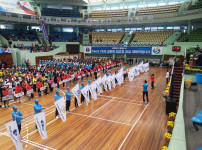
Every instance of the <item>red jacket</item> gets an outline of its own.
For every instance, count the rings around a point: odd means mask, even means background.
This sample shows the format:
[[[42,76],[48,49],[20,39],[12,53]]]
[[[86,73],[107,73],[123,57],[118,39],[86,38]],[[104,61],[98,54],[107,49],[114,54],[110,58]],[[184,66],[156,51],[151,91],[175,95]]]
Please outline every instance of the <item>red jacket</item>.
[[[63,80],[67,79],[67,76],[65,74],[62,78]]]
[[[58,84],[61,80],[61,78],[59,77],[57,77],[57,82]]]
[[[43,88],[43,83],[41,82],[37,82],[37,85],[36,85],[39,90],[42,86]]]
[[[22,82],[22,87],[25,88],[26,88],[26,83],[24,82]]]
[[[17,86],[19,85],[15,86],[15,94],[23,92],[22,91],[22,90],[21,86]]]
[[[6,89],[2,91],[3,95],[4,96],[8,96],[9,94],[9,93],[8,89]]]
[[[27,91],[31,90],[31,88],[30,84],[28,84],[27,83],[26,88]]]
[[[151,81],[151,82],[155,82],[155,80],[154,76],[152,76],[150,77]]]

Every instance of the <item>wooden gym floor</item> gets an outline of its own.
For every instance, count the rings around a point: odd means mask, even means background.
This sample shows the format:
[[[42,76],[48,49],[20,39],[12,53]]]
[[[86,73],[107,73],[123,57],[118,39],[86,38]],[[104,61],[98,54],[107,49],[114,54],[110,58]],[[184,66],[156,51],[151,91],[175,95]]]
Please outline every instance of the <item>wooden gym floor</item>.
[[[15,147],[5,128],[4,123],[11,121],[12,105],[17,105],[19,110],[23,113],[23,117],[28,117],[22,121],[22,128],[21,135],[23,138],[23,148],[33,150],[44,149],[51,150],[55,149],[60,150],[84,150],[82,149],[91,150],[89,149],[117,150],[121,149],[128,150],[160,150],[163,145],[163,136],[165,132],[167,118],[165,114],[165,103],[162,99],[162,92],[166,87],[166,83],[165,79],[166,69],[163,68],[151,67],[148,73],[143,73],[135,78],[133,82],[128,82],[128,77],[122,86],[117,86],[110,91],[105,92],[99,96],[97,101],[91,100],[88,106],[84,103],[78,108],[74,109],[74,96],[71,100],[71,113],[67,113],[67,120],[64,124],[60,118],[55,119],[54,93],[40,97],[35,94],[35,98],[38,98],[43,107],[46,107],[45,111],[46,117],[48,138],[46,140],[42,140],[37,130],[35,130],[35,124],[33,116],[34,111],[33,108],[34,100],[28,101],[25,98],[21,104],[10,101],[10,109],[2,108],[0,110],[0,150],[13,150]],[[145,79],[149,81],[149,104],[142,104],[142,84]],[[151,89],[149,75],[153,73],[155,74],[155,89]],[[70,84],[70,88],[74,87],[76,83]],[[88,79],[85,77],[83,82],[87,83]],[[65,88],[61,88],[65,93]],[[94,79],[89,77],[92,81]]]

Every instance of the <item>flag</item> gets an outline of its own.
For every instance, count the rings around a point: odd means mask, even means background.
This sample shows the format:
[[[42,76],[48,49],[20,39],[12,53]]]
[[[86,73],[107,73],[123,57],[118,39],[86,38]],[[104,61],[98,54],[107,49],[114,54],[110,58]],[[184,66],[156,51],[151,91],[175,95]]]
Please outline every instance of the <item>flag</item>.
[[[23,15],[20,15],[19,13],[18,18],[19,20],[23,20]]]
[[[66,120],[66,113],[65,104],[65,100],[63,96],[62,98],[61,98],[53,103],[55,103],[55,104],[61,119],[62,119],[63,122],[67,121]]]
[[[44,111],[39,113],[38,113],[34,115],[35,120],[37,127],[38,130],[42,139],[47,139],[47,134],[46,125],[45,112]]]
[[[111,19],[107,19],[107,23],[110,24],[111,24]]]
[[[96,82],[93,82],[89,87],[91,94],[94,100],[97,100],[97,95],[96,88],[97,90]]]
[[[89,86],[88,85],[86,86],[82,89],[81,88],[81,93],[82,93],[86,100],[86,105],[88,106],[89,101],[90,103],[89,94]]]
[[[61,22],[61,18],[56,18],[56,23],[60,24]]]
[[[106,78],[106,75],[104,75],[102,79],[102,83],[104,87],[105,91],[109,90],[107,88]]]
[[[106,78],[106,82],[108,86],[110,91],[111,91],[111,76],[109,76]]]
[[[9,135],[11,138],[16,148],[16,150],[23,150],[21,139],[18,128],[16,121],[15,121],[5,124],[6,127]]]
[[[81,24],[81,19],[77,19],[77,24]]]
[[[71,24],[71,19],[66,19],[66,24]]]
[[[87,25],[91,25],[91,22],[93,22],[89,19],[86,20],[87,24]]]
[[[50,17],[46,17],[46,22],[49,23],[51,22],[51,18]]]
[[[79,84],[76,84],[76,85],[72,90],[73,95],[75,96],[79,107],[80,107],[80,95]]]
[[[36,16],[33,16],[32,14],[31,19],[34,23],[36,20]]]
[[[42,20],[41,18],[40,22],[43,34],[44,38],[44,40],[49,40],[49,38],[45,25],[43,18]]]
[[[128,22],[131,23],[133,21],[132,18],[128,18]]]
[[[121,23],[121,19],[117,19],[117,22],[120,23]]]
[[[11,14],[10,13],[6,13],[6,19],[11,19]]]
[[[113,74],[111,78],[111,81],[112,83],[114,89],[116,85],[115,80],[115,74]]]
[[[99,92],[100,95],[102,92],[102,81],[100,76],[96,81],[95,83],[96,83],[97,88]]]

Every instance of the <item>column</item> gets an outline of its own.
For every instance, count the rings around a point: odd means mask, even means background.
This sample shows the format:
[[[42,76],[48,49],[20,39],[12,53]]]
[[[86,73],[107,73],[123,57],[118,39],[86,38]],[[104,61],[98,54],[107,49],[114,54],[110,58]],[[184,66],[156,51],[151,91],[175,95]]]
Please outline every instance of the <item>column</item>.
[[[187,32],[189,35],[192,29],[191,25],[191,21],[189,19],[188,23]]]

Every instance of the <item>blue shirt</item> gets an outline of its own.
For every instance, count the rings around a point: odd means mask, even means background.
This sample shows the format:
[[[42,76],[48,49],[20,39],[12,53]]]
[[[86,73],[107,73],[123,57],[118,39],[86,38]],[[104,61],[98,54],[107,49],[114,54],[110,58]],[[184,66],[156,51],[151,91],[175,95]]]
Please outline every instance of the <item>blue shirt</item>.
[[[72,97],[73,96],[70,91],[66,91],[65,93],[66,97],[66,101],[69,101]]]
[[[148,90],[147,89],[148,85],[149,84],[145,83],[143,85],[143,92],[147,92]]]
[[[62,98],[62,96],[58,94],[57,93],[54,97],[55,101],[61,98]]]
[[[80,90],[84,88],[86,86],[82,86],[81,84],[80,89]]]
[[[16,121],[17,125],[21,125],[22,114],[21,113],[18,109],[17,112],[13,111],[12,114],[13,121],[17,120]]]
[[[43,108],[41,104],[38,103],[38,106],[35,102],[34,106],[34,110],[35,114],[40,113]]]

